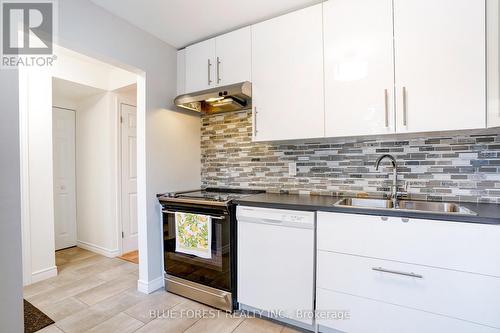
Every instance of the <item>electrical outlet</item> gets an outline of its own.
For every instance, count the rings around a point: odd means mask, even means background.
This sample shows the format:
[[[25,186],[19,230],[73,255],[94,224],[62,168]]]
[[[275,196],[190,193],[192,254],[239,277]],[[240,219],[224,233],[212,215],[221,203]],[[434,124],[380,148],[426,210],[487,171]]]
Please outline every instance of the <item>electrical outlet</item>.
[[[290,162],[288,165],[288,172],[289,176],[296,176],[297,172],[297,166],[296,162]]]

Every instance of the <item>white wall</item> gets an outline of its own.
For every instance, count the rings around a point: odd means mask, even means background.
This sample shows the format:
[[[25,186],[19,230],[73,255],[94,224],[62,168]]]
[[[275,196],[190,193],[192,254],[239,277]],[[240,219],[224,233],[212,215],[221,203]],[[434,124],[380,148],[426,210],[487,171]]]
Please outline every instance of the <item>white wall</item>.
[[[56,46],[54,51],[58,58],[51,71],[53,76],[59,78],[79,83],[88,86],[104,90],[113,90],[136,83],[136,74],[130,72],[83,55],[61,47]]]
[[[0,222],[0,265],[1,269],[0,278],[0,314],[1,332],[19,333],[23,332],[22,291],[21,229],[20,192],[20,165],[19,126],[18,74],[16,70],[0,70],[0,103],[1,107],[0,118]]]
[[[24,283],[33,283],[57,275],[57,269],[55,265],[54,222],[53,181],[52,134],[52,78],[49,71],[29,71],[22,69],[20,73],[20,80],[24,88],[23,93],[27,94],[21,100],[20,114],[26,121],[26,130],[21,133],[23,143],[22,148],[23,156],[22,161],[26,168],[22,175],[23,195],[23,214],[25,233],[23,240],[24,245],[28,244],[24,265],[26,272]]]
[[[53,94],[53,96],[52,103],[54,107],[57,107],[72,110],[76,110],[78,104],[78,100],[70,98],[56,94]]]
[[[63,46],[85,54],[133,70],[139,70],[144,76],[144,81],[138,81],[138,92],[146,87],[146,100],[138,100],[138,169],[139,233],[140,258],[139,288],[147,292],[162,286],[162,256],[161,214],[155,195],[160,192],[188,189],[200,186],[200,121],[198,115],[173,112],[173,99],[176,94],[176,49],[100,8],[86,0],[73,0],[71,1],[59,1],[59,43]],[[141,131],[141,126],[145,126],[145,133]],[[141,208],[142,204],[146,204],[146,210]],[[145,136],[145,140],[139,139]]]
[[[77,244],[82,247],[109,257],[119,255],[117,207],[118,207],[117,180],[118,113],[116,107],[116,97],[115,93],[107,92],[79,101],[76,111],[76,173],[77,223]]]

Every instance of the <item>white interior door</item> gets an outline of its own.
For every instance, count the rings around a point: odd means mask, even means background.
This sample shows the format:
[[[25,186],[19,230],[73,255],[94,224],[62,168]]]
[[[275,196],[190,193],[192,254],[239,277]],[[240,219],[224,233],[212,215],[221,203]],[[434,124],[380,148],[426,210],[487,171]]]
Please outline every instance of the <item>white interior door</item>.
[[[53,157],[54,187],[54,214],[55,236],[55,249],[58,250],[76,245],[76,215],[75,160],[75,111],[57,108],[53,108]]]
[[[136,107],[122,103],[120,106],[121,114],[121,147],[122,193],[121,197],[122,205],[122,253],[138,250],[138,236],[137,213],[137,150]]]

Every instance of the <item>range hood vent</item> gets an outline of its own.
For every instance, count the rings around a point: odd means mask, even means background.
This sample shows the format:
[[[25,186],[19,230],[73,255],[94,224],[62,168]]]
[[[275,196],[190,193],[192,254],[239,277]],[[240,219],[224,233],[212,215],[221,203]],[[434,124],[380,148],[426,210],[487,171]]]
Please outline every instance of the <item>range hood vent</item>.
[[[178,96],[175,98],[174,102],[176,106],[198,112],[207,114],[237,111],[247,109],[251,109],[252,86],[250,82],[246,81],[240,83],[191,93]]]

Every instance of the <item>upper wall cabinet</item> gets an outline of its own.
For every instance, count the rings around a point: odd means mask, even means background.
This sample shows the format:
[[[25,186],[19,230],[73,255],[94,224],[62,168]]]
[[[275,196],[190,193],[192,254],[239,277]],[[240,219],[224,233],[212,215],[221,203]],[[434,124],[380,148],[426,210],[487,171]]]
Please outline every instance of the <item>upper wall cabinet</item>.
[[[331,0],[324,3],[325,84],[325,121],[326,137],[394,133],[439,131],[484,128],[486,124],[486,107],[485,0],[381,0],[377,1],[363,0]]]
[[[394,0],[395,76],[397,115],[397,132],[414,132],[437,131],[482,128],[486,127],[486,83],[485,4],[485,0]]]
[[[186,84],[186,93],[208,89],[223,85],[227,85],[244,81],[251,81],[251,54],[250,52],[251,30],[250,26],[190,46],[186,48]]]
[[[258,141],[279,140],[324,137],[324,108],[323,75],[322,5],[320,4],[263,22],[252,26],[252,90],[254,126],[253,140]]]
[[[185,94],[186,88],[186,49],[182,49],[177,52],[177,95]]]
[[[365,135],[395,133],[394,102],[393,26],[392,21],[392,0],[331,0],[324,3],[323,15],[324,23],[325,90],[325,129],[327,137]]]
[[[500,127],[500,44],[500,6],[498,0],[487,0],[486,6],[487,6],[486,14],[487,30],[486,34],[487,38],[487,102],[488,115],[487,118],[488,127]]]
[[[215,38],[214,38],[192,45],[186,48],[186,93],[208,89],[213,87],[216,85],[215,78],[215,51]]]
[[[228,85],[245,81],[251,81],[251,27],[246,27],[217,37],[216,38],[216,73],[215,77],[217,85]]]

